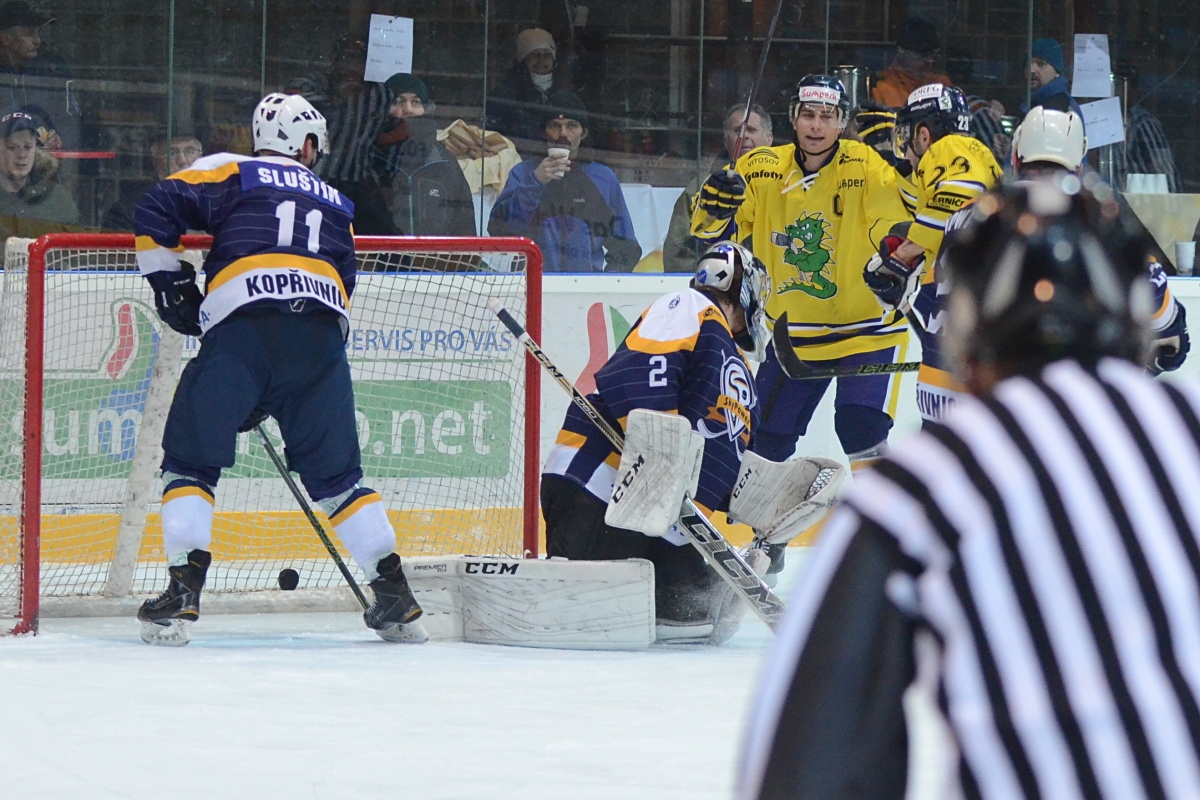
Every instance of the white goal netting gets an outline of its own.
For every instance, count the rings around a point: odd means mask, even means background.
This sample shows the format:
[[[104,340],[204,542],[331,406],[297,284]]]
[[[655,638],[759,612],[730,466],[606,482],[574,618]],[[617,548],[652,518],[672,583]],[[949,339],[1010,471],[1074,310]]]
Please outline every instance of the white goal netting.
[[[177,335],[158,320],[146,282],[137,273],[131,237],[64,236],[44,252],[44,345],[25,370],[31,295],[36,299],[40,268],[30,269],[30,241],[8,240],[0,307],[0,444],[7,456],[0,467],[0,614],[19,617],[22,584],[31,580],[21,562],[35,534],[40,552],[40,595],[45,609],[61,598],[123,598],[162,590],[164,577],[159,508],[162,427],[180,369],[198,351],[199,341]],[[530,297],[529,253],[522,248],[494,251],[495,239],[440,242],[371,239],[360,242],[358,279],[346,349],[355,383],[356,414],[365,481],[385,498],[403,556],[461,554],[522,556],[530,543],[526,514],[526,433],[536,434],[537,420],[527,412],[526,369],[518,344],[483,305],[496,296],[520,319],[526,319]],[[288,566],[301,572],[301,590],[339,587],[342,578],[253,433],[238,435],[236,466],[224,472],[216,493],[213,553],[206,594],[277,591],[277,573]],[[30,470],[37,465],[27,444],[40,444],[40,512],[35,526],[21,521]],[[38,394],[26,374],[41,382],[40,427],[28,424],[27,401]],[[282,453],[278,429],[271,419],[264,426]],[[199,266],[204,253],[190,250],[184,257]]]

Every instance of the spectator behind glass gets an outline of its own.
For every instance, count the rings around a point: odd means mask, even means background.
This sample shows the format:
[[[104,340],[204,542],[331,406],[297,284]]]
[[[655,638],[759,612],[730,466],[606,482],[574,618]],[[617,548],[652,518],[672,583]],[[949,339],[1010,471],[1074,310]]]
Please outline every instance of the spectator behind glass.
[[[343,36],[338,42],[329,82],[330,96],[326,107],[316,106],[326,117],[330,151],[316,163],[315,171],[355,202],[355,233],[362,235],[388,235],[392,228],[390,215],[381,198],[378,179],[372,169],[371,151],[388,113],[390,94],[383,84],[364,81],[367,49],[365,40]]]
[[[157,137],[150,146],[150,157],[155,179],[124,185],[119,198],[106,212],[101,225],[104,232],[129,232],[133,230],[133,220],[137,205],[145,193],[156,183],[169,175],[188,169],[203,153],[202,145],[196,137],[189,135],[173,136],[168,149],[166,136]]]
[[[1056,40],[1049,38],[1041,38],[1032,42],[1032,58],[1030,66],[1030,100],[1020,105],[1022,115],[1027,114],[1031,107],[1041,106],[1047,109],[1065,112],[1074,111],[1082,121],[1084,115],[1079,105],[1069,92],[1067,81],[1064,76],[1065,68],[1063,48]]]
[[[76,148],[80,145],[80,110],[66,70],[61,61],[44,53],[42,37],[47,27],[55,21],[51,15],[36,11],[27,3],[17,0],[0,4],[0,107],[21,109],[32,116],[37,123],[39,142],[45,149],[56,150]]]
[[[513,168],[490,216],[488,230],[492,236],[525,236],[535,240],[543,252],[544,272],[630,272],[642,255],[618,180],[612,170],[598,163],[579,159],[578,150],[587,133],[587,112],[581,100],[574,93],[564,92],[552,95],[542,119],[543,137],[550,147],[569,150],[567,157],[559,154],[527,159]]]
[[[879,79],[872,91],[872,99],[890,108],[902,108],[906,103],[909,95],[920,86],[933,83],[940,83],[947,86],[952,85],[949,77],[934,70],[941,52],[941,46],[937,28],[931,23],[918,17],[909,17],[896,41],[897,51],[890,65],[880,73]]]
[[[0,119],[0,239],[5,240],[11,236],[36,238],[46,233],[68,231],[80,221],[78,209],[68,194],[57,181],[58,163],[54,157],[37,146],[37,123],[31,116],[22,112],[13,112]]]
[[[913,170],[912,164],[906,158],[895,156],[893,144],[893,136],[897,113],[882,104],[865,100],[855,115],[852,138],[871,147],[905,178],[909,178]]]
[[[1142,104],[1151,99],[1152,91],[1129,108],[1123,147],[1124,158],[1118,160],[1114,182],[1117,188],[1125,190],[1127,174],[1162,174],[1166,176],[1169,192],[1178,192],[1182,190],[1181,176],[1162,122]],[[1146,87],[1139,87],[1139,71],[1135,65],[1127,61],[1116,68],[1115,73],[1126,78],[1131,96],[1140,88],[1144,91]],[[1136,59],[1151,63],[1155,55],[1153,51],[1137,51]]]
[[[533,140],[541,140],[545,108],[552,94],[568,88],[565,72],[558,68],[556,43],[551,34],[539,27],[521,31],[516,40],[516,58],[505,77],[492,91],[488,99],[489,118],[488,127],[507,136]]]
[[[374,169],[382,185],[382,195],[391,213],[394,235],[441,235],[472,236],[477,235],[470,188],[459,164],[437,140],[437,131],[434,121],[423,117],[430,107],[429,89],[421,79],[411,74],[395,74],[384,84],[393,97],[388,112],[388,118],[376,140],[374,154]]]
[[[693,178],[675,203],[663,249],[663,272],[695,272],[698,258],[712,243],[703,243],[691,236],[691,217],[694,199],[699,191],[701,180]],[[710,165],[709,173],[722,169],[742,155],[758,147],[773,145],[773,132],[771,119],[762,106],[755,104],[750,112],[741,146],[735,153],[745,110],[745,101],[727,107],[723,122],[722,148]]]

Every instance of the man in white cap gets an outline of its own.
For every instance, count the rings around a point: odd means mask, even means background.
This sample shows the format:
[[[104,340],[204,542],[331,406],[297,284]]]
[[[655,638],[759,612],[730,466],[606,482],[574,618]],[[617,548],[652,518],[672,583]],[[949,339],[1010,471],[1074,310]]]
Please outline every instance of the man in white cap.
[[[565,77],[558,68],[556,46],[552,35],[542,28],[531,28],[521,32],[516,38],[516,58],[506,76],[493,90],[488,100],[489,114],[488,127],[508,136],[537,140],[542,138],[543,112],[551,94],[567,88]]]

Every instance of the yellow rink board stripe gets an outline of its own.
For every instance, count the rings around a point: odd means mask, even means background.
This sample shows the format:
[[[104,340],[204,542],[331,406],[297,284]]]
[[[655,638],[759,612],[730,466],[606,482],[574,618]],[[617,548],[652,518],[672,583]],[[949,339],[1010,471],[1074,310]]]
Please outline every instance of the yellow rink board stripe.
[[[402,556],[471,553],[478,551],[480,542],[506,532],[512,548],[519,548],[522,513],[517,507],[467,510],[388,510],[389,519],[397,532],[398,549]],[[219,512],[214,515],[213,555],[215,559],[320,558],[328,555],[301,511],[266,511],[262,512]],[[44,563],[95,563],[112,558],[121,519],[118,514],[43,515],[41,556]],[[140,548],[139,561],[163,560],[161,516],[149,514]],[[728,523],[724,514],[713,514],[715,525],[734,546],[743,547],[753,539],[749,526]],[[15,516],[0,517],[0,541],[15,541],[17,521]],[[805,546],[814,543],[819,523],[793,539],[790,545]],[[345,552],[338,537],[323,515],[319,516],[332,540]],[[539,533],[539,552],[545,553],[544,522]],[[0,563],[11,561],[16,556],[3,551]]]
[[[388,510],[388,516],[397,534],[400,555],[429,555],[479,552],[482,540],[501,538],[509,541],[512,548],[520,547],[522,511],[516,507],[466,510]],[[324,547],[301,511],[266,511],[262,512],[219,512],[214,515],[212,553],[216,560],[292,557],[297,558],[327,558]],[[41,561],[57,563],[94,563],[112,558],[120,525],[119,514],[43,515],[42,519]],[[139,560],[163,560],[161,515],[149,514],[139,552]],[[17,519],[10,516],[0,518],[0,541],[15,541]],[[318,515],[328,534],[342,552],[346,550],[323,515]],[[13,558],[6,552],[0,562]]]

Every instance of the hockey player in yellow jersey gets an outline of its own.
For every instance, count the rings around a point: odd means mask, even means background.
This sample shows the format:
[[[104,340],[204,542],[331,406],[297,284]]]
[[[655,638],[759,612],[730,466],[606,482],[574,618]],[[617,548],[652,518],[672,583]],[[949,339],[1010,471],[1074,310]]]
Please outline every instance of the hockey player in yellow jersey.
[[[970,135],[970,112],[964,95],[959,89],[931,83],[912,91],[904,108],[898,113],[892,141],[897,156],[906,157],[913,166],[912,185],[902,191],[915,219],[907,231],[897,230],[867,263],[863,279],[872,288],[885,312],[913,307],[926,322],[926,330],[920,332],[922,344],[922,365],[918,374],[918,405],[924,417],[958,388],[952,377],[939,367],[937,336],[940,322],[937,277],[933,269],[951,217],[994,186],[1001,176],[1001,169],[988,147]]]
[[[848,123],[850,102],[841,82],[829,76],[811,75],[800,80],[789,112],[798,143],[753,150],[739,159],[734,169],[715,173],[703,184],[692,220],[692,235],[704,240],[732,239],[747,246],[767,265],[774,293],[766,308],[772,320],[787,312],[791,340],[799,358],[825,366],[889,363],[901,356],[909,334],[902,314],[895,311],[882,315],[871,291],[863,282],[862,266],[896,224],[911,219],[900,194],[900,176],[874,149],[860,142],[839,138]],[[782,372],[772,344],[755,378],[763,417],[750,449],[773,462],[791,458],[831,380],[790,381]],[[838,380],[835,401],[835,432],[853,467],[870,461],[884,453],[896,403],[894,377],[885,375]],[[775,552],[772,566],[782,564]]]

